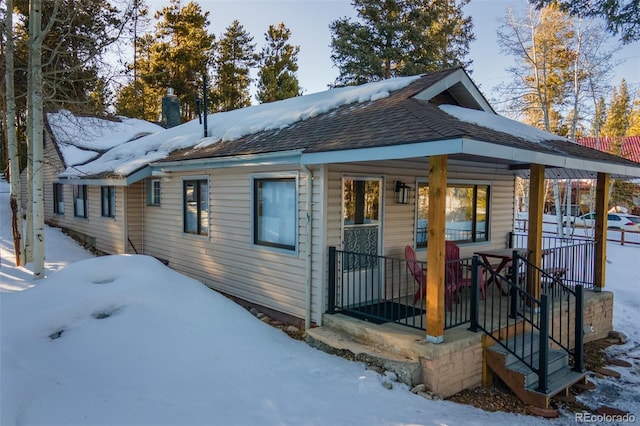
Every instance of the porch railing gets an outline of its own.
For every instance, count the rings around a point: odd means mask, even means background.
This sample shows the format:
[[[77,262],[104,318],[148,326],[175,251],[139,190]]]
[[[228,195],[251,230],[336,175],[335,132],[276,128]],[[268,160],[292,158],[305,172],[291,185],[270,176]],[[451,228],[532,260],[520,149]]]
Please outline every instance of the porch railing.
[[[551,236],[542,236],[543,255],[542,262],[542,269],[551,275],[555,275],[563,284],[570,287],[574,287],[579,284],[588,289],[593,288],[595,279],[594,266],[595,241],[591,239],[575,237],[569,238],[563,238]],[[510,233],[508,239],[509,247],[527,247],[528,235],[521,233]]]
[[[420,290],[421,286],[412,275],[404,258],[376,255],[338,250],[334,247],[329,247],[329,288],[327,313],[332,314],[338,312],[376,323],[384,323],[391,322],[426,331],[426,317],[425,294]],[[450,328],[470,322],[471,302],[462,291],[452,295],[450,309],[444,308],[445,328]],[[471,271],[471,258],[454,261],[463,269]],[[411,261],[428,274],[425,261]]]
[[[476,306],[472,306],[471,330],[484,332],[538,375],[538,391],[546,393],[548,384],[549,348],[553,347],[573,356],[573,370],[584,372],[583,311],[583,284],[577,284],[573,287],[566,285],[554,275],[548,273],[534,265],[514,251],[512,267],[508,276],[495,273],[490,267],[476,259],[487,276],[484,300],[475,299]],[[526,283],[532,273],[537,284],[542,286],[540,300],[526,290]]]

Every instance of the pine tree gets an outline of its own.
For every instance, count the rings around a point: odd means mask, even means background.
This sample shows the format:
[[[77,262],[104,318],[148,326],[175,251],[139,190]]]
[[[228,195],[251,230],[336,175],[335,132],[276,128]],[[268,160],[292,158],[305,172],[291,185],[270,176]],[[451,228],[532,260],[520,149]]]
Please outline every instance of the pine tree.
[[[272,102],[301,95],[301,91],[296,73],[298,69],[297,56],[300,50],[300,46],[292,46],[288,42],[292,32],[281,22],[278,26],[270,25],[265,37],[266,44],[262,49],[260,56],[260,69],[258,73],[258,91],[256,97],[260,103]]]
[[[251,83],[250,70],[256,63],[255,44],[252,43],[253,38],[238,21],[234,20],[221,37],[218,46],[215,62],[216,75],[212,101],[214,110],[221,111],[228,111],[245,107],[251,104],[249,89]]]
[[[133,72],[134,76],[130,82],[119,90],[115,102],[116,114],[151,121],[159,121],[161,110],[161,98],[166,89],[152,84],[154,79],[146,76],[152,76],[152,62],[151,49],[154,43],[154,37],[150,34],[146,34],[137,40],[136,44],[136,59],[135,63],[129,66],[129,72]]]
[[[96,98],[108,98],[107,86],[101,81],[110,78],[104,73],[111,68],[105,65],[104,58],[107,48],[117,42],[122,32],[132,17],[132,11],[128,3],[117,3],[128,7],[120,10],[107,0],[52,0],[42,2],[42,21],[44,36],[42,43],[43,100],[45,109],[54,110],[62,108],[81,113],[105,113],[100,104],[95,102]],[[16,67],[26,70],[28,60],[27,45],[29,18],[27,1],[16,1],[16,11],[22,16],[16,29],[19,40],[18,49],[16,53]],[[20,72],[16,77],[17,93],[26,93],[26,75]],[[20,111],[24,111],[25,105],[22,99],[23,104],[18,106]]]
[[[628,93],[626,81],[623,79],[620,86],[620,90],[619,93],[615,87],[613,89],[612,96],[609,107],[607,111],[606,119],[602,127],[601,134],[607,136],[618,138],[626,136],[629,128],[629,122],[631,110],[631,102]]]
[[[189,120],[195,117],[195,100],[198,96],[202,83],[203,75],[207,72],[212,61],[215,36],[207,32],[206,28],[209,24],[209,12],[203,13],[201,8],[197,3],[191,2],[181,8],[180,0],[171,0],[171,4],[155,14],[155,19],[160,20],[156,26],[155,42],[149,46],[149,71],[147,75],[139,72],[141,78],[151,87],[163,93],[171,87],[180,100],[181,108],[181,116],[183,120]]]
[[[359,84],[404,75],[410,75],[460,65],[469,66],[471,62],[463,60],[469,51],[469,44],[474,38],[471,19],[463,17],[462,8],[469,0],[357,0],[353,0],[353,5],[358,14],[358,20],[354,21],[348,18],[342,18],[332,22],[330,28],[332,35],[332,62],[340,70],[335,85]]]

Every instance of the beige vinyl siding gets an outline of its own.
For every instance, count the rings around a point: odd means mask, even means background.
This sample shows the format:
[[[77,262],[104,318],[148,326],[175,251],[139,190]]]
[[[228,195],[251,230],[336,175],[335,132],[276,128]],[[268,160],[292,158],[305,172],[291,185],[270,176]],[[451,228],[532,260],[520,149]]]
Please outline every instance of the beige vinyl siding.
[[[101,217],[101,186],[87,186],[87,218],[74,217],[73,185],[65,184],[63,188],[64,194],[65,211],[64,215],[52,214],[52,202],[49,211],[52,215],[51,224],[80,233],[92,240],[96,249],[109,254],[120,254],[125,253],[125,226],[124,199],[125,187],[115,186],[115,218]]]
[[[143,241],[143,220],[144,208],[146,201],[145,184],[144,180],[131,185],[125,189],[125,202],[126,218],[125,252],[131,254],[136,253],[141,254],[144,252]]]
[[[197,279],[217,290],[301,318],[305,316],[305,271],[306,217],[305,174],[291,167],[217,169],[185,174],[173,173],[162,182],[162,206],[145,209],[144,230],[144,253],[168,260],[171,267]],[[252,244],[252,207],[251,196],[252,174],[265,177],[270,173],[292,173],[298,176],[298,226],[297,251],[277,249]],[[209,178],[209,236],[187,234],[183,233],[182,188],[183,180]],[[317,238],[314,248],[321,250],[322,246]],[[320,228],[316,227],[314,232],[320,232]]]
[[[384,192],[382,200],[383,237],[382,235],[383,254],[390,256],[403,256],[405,245],[414,243],[416,185],[418,178],[428,179],[428,160],[387,161],[366,163],[329,165],[328,200],[328,245],[341,246],[341,182],[344,175],[383,177]],[[450,161],[448,168],[448,181],[489,183],[491,189],[489,229],[490,241],[486,242],[461,245],[461,255],[470,254],[480,246],[505,247],[508,234],[512,229],[515,192],[515,178],[506,168],[496,165],[487,165]],[[395,200],[395,180],[400,180],[411,187],[410,204],[397,204]]]
[[[383,177],[384,193],[382,197],[382,255],[404,258],[404,248],[407,244],[414,245],[416,208],[416,186],[418,179],[428,179],[428,159],[409,160],[329,165],[327,188],[327,231],[327,246],[334,246],[340,249],[342,244],[342,215],[341,211],[342,195],[342,176],[353,176]],[[448,169],[448,181],[490,184],[489,236],[491,241],[461,245],[461,257],[469,256],[481,247],[504,248],[507,242],[507,236],[512,229],[515,194],[515,177],[505,167],[492,164],[469,163],[449,160]],[[395,180],[400,180],[411,187],[409,204],[398,204],[395,200]],[[417,250],[418,260],[426,260],[426,249]],[[414,284],[408,279],[407,285]]]

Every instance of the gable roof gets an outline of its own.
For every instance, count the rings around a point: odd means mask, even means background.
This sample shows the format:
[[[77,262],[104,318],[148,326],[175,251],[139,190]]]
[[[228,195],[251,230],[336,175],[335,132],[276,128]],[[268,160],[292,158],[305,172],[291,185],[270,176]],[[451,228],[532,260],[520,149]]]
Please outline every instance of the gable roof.
[[[621,139],[621,144],[619,147],[620,151],[619,155],[630,160],[640,163],[640,136],[626,136]],[[617,138],[605,136],[598,138],[598,150],[606,152],[614,152],[618,142]],[[576,139],[576,143],[596,150],[596,137],[583,137]]]
[[[46,113],[46,120],[47,131],[52,137],[57,150],[65,166],[72,167],[84,164],[99,157],[103,153],[121,144],[164,130],[162,126],[142,120],[123,117],[103,117],[74,114],[67,110]]]
[[[640,167],[631,161],[571,143],[566,139],[497,115],[463,69],[456,68],[412,77],[397,78],[355,87],[346,87],[208,116],[209,136],[204,138],[202,127],[196,120],[141,139],[134,144],[124,144],[106,152],[102,157],[75,170],[64,172],[71,179],[79,173],[97,179],[113,177],[124,178],[129,183],[152,174],[147,166],[166,171],[189,168],[214,167],[231,164],[258,164],[268,158],[272,161],[312,164],[423,157],[446,154],[452,159],[484,161],[508,165],[517,173],[526,177],[531,163],[546,164],[548,177],[592,178],[598,171],[624,176],[640,176]]]

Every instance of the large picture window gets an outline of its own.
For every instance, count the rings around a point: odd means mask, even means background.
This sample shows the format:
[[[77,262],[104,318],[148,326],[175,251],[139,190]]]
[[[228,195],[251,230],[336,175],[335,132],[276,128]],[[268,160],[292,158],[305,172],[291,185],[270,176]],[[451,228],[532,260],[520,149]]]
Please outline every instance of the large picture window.
[[[185,180],[183,183],[183,214],[184,232],[187,233],[202,235],[208,235],[208,182],[205,178],[198,180]]]
[[[59,183],[53,183],[53,210],[54,214],[64,215],[64,198],[63,185]]]
[[[460,184],[451,184],[447,186],[446,197],[445,238],[450,241],[461,242],[469,242],[488,241],[489,207],[489,196],[490,189],[489,185]],[[418,183],[416,230],[416,247],[427,247],[427,223],[429,203],[429,186],[427,182]]]
[[[267,179],[254,179],[253,197],[253,226],[254,230],[253,235],[254,244],[276,247],[294,251],[296,247],[297,225],[296,178],[267,178]]]
[[[74,210],[74,217],[87,218],[87,189],[86,185],[73,185]]]
[[[101,206],[102,216],[104,217],[115,218],[115,186],[101,186]]]

